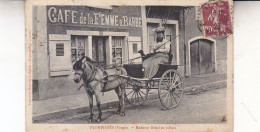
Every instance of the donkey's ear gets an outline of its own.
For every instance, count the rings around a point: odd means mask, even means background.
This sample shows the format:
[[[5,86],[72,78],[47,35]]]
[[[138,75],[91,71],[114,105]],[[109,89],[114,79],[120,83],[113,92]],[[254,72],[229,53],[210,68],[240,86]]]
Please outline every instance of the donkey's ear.
[[[82,63],[85,64],[86,60],[86,58],[83,58]]]
[[[82,69],[84,70],[86,67],[87,66],[83,63],[81,66]]]

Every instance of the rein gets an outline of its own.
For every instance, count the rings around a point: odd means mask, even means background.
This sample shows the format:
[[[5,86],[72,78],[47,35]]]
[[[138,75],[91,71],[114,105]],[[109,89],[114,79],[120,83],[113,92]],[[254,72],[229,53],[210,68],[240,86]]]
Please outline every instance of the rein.
[[[97,82],[92,89],[89,90],[93,91],[99,82],[101,82],[101,80],[105,79],[103,78],[99,80],[95,78],[97,70],[97,68],[92,64],[88,62],[86,62],[90,68],[91,70],[85,68],[83,74],[75,73],[79,75],[80,75],[81,78],[83,78],[83,82],[84,82],[77,90],[80,90],[81,88],[84,84],[85,83],[88,85],[89,85],[89,83],[95,80],[96,82],[97,80]],[[87,79],[86,72],[87,70],[90,74],[89,79]]]
[[[108,75],[107,75],[105,71],[101,69],[102,72],[104,76],[100,79],[95,78],[98,68],[96,67],[92,64],[86,61],[87,65],[89,66],[91,70],[87,69],[88,68],[83,69],[83,73],[82,74],[78,73],[74,73],[80,75],[80,79],[84,78],[83,79],[83,83],[84,82],[77,90],[80,90],[81,88],[84,84],[85,82],[88,86],[89,84],[89,83],[93,81],[97,81],[94,85],[92,89],[90,89],[91,91],[92,92],[98,84],[99,83],[104,83],[105,86],[107,82],[111,82],[116,80],[120,77],[119,76],[118,74]],[[110,76],[115,76],[115,79],[111,80],[103,80],[105,79]],[[87,78],[86,72],[90,73],[89,78]]]
[[[88,70],[89,73],[91,73],[90,76],[91,77],[87,80],[84,79],[83,81],[86,82],[84,81],[90,82],[94,80],[98,80],[94,77],[96,76],[97,69],[94,65],[87,62],[85,62],[89,65],[91,65],[91,70],[89,70],[85,68],[84,71],[87,70]],[[84,78],[86,78],[85,72],[83,72],[84,74]]]

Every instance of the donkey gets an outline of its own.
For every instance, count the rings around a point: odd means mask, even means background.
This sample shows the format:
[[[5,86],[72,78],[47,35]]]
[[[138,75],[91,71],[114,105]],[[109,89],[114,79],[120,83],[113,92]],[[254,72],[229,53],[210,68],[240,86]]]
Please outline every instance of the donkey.
[[[73,70],[75,71],[74,78],[74,83],[78,83],[82,80],[84,81],[83,85],[87,93],[89,101],[90,111],[89,122],[93,122],[93,95],[95,95],[96,99],[97,107],[99,112],[97,120],[98,123],[99,121],[100,123],[102,114],[101,109],[101,92],[106,92],[114,89],[119,99],[119,103],[117,111],[117,113],[121,115],[121,116],[125,116],[124,101],[124,88],[126,84],[126,80],[121,78],[119,75],[125,75],[126,77],[127,73],[124,68],[113,68],[104,70],[94,65],[92,60],[86,56],[87,57],[83,57],[79,60],[73,65]]]

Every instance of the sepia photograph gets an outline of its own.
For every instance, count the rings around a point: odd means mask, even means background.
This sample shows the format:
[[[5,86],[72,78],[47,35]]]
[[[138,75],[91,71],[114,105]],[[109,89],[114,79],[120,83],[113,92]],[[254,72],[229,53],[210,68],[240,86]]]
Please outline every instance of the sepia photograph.
[[[229,131],[233,129],[233,86],[232,82],[233,66],[233,6],[231,1],[220,1],[216,0],[193,3],[186,1],[180,4],[164,4],[148,3],[137,5],[112,4],[108,5],[103,4],[71,3],[46,3],[27,1],[26,6],[26,61],[26,117],[28,129],[44,131],[56,126],[55,130],[77,130],[86,127],[86,131],[111,131],[115,130],[136,131],[140,130],[149,131],[173,131],[192,130],[194,124],[194,131]],[[77,128],[67,126],[69,124],[81,126]]]

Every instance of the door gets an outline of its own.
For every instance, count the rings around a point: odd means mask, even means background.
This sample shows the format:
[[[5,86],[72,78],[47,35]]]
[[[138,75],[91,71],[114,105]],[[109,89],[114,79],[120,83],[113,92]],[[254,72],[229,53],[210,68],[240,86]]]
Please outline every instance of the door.
[[[212,43],[210,41],[206,40],[201,40],[199,41],[200,51],[200,74],[212,73],[213,71],[212,60],[213,62],[212,51]]]
[[[170,53],[172,54],[172,58],[169,58],[172,63],[173,64],[177,64],[177,60],[176,47],[176,25],[174,24],[164,24],[161,26],[165,27],[165,39],[170,41],[172,44],[171,43]],[[150,52],[152,51],[150,51],[152,47],[151,47],[153,42],[156,40],[156,34],[153,30],[159,26],[161,25],[158,23],[147,23],[147,30],[149,50]]]
[[[155,37],[155,32],[153,30],[159,26],[159,23],[147,23],[147,36],[148,34],[147,38],[148,36],[148,41],[149,51],[151,51],[151,50],[152,46],[151,48],[153,42],[154,42],[156,38]]]
[[[94,64],[97,66],[106,66],[106,41],[107,37],[99,36],[93,36],[92,39],[92,60],[97,63]]]
[[[165,27],[165,39],[170,41],[171,42],[170,51],[170,52],[172,56],[169,56],[172,58],[169,58],[170,62],[172,62],[172,64],[176,64],[177,66],[177,62],[176,47],[176,25],[172,24],[166,24],[162,25]]]
[[[196,40],[192,42],[191,41],[190,48],[190,52],[191,72],[191,76],[204,74],[211,73],[214,71],[213,68],[213,42],[203,39],[199,39],[201,40]]]

